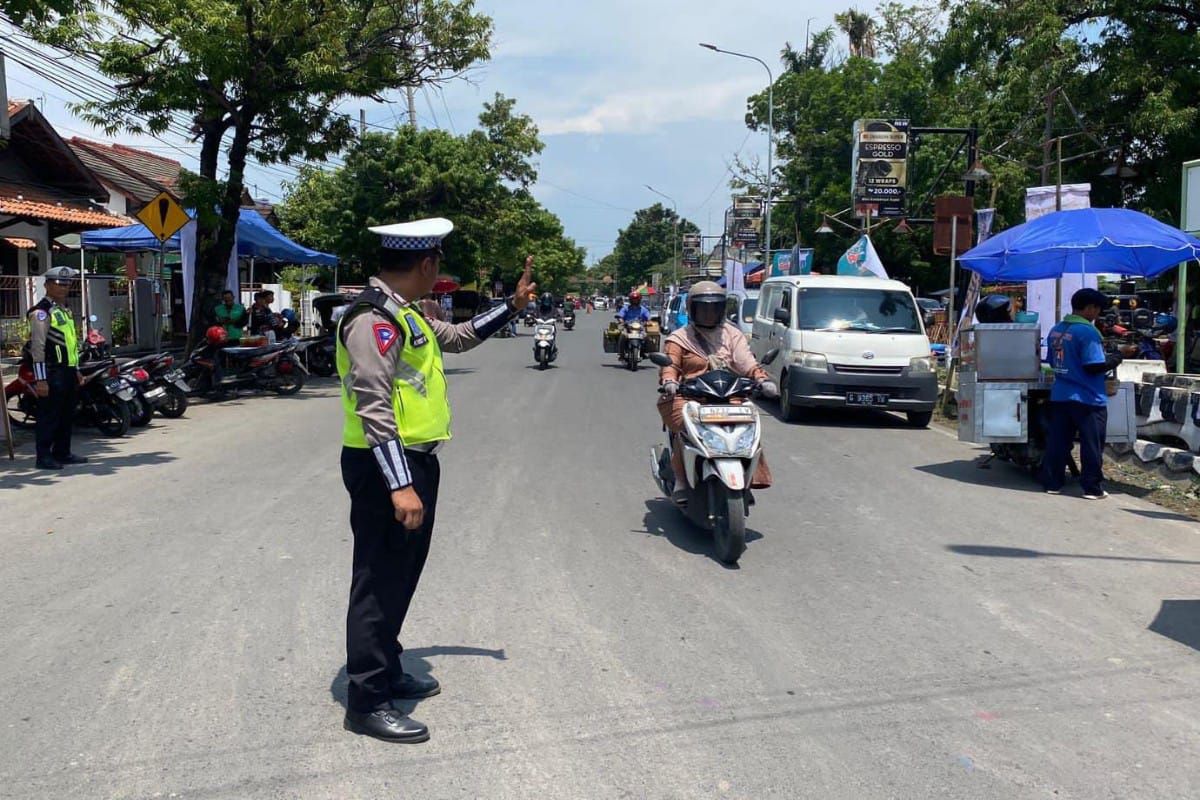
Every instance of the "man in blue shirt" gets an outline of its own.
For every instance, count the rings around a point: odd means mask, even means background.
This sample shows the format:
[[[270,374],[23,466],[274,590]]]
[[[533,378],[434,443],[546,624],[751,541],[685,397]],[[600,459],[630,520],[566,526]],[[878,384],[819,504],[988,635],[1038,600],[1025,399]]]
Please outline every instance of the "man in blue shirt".
[[[641,305],[641,296],[639,292],[633,291],[629,296],[629,300],[628,304],[619,310],[616,315],[617,319],[626,324],[637,321],[645,323],[650,320],[650,314],[648,310]]]
[[[1121,355],[1105,355],[1101,335],[1093,323],[1108,303],[1106,296],[1095,289],[1084,288],[1075,293],[1071,298],[1072,312],[1052,328],[1047,338],[1048,360],[1054,372],[1054,382],[1052,387],[1043,480],[1046,493],[1060,494],[1064,481],[1064,469],[1077,433],[1080,441],[1080,480],[1086,499],[1102,499],[1108,496],[1103,487],[1102,459],[1107,420],[1107,397],[1105,389],[1105,373],[1121,364]]]

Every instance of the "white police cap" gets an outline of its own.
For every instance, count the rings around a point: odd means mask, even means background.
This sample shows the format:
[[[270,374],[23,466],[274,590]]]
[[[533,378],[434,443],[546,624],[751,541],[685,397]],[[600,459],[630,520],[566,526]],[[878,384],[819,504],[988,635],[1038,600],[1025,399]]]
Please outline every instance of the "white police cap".
[[[368,228],[370,232],[380,235],[382,247],[389,249],[404,250],[426,250],[439,247],[443,239],[453,230],[454,226],[450,220],[440,217]]]
[[[72,281],[78,279],[80,273],[76,270],[66,266],[60,266],[46,270],[43,277],[47,280],[64,281]]]

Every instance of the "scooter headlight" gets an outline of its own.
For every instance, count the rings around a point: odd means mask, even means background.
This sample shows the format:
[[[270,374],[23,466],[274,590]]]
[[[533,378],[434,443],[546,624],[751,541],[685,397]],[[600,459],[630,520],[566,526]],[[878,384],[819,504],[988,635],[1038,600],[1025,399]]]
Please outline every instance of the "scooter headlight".
[[[741,434],[736,441],[735,450],[739,453],[749,454],[753,447],[755,440],[756,430],[754,426],[748,426]]]
[[[708,450],[715,455],[725,455],[730,453],[729,446],[725,438],[718,434],[713,428],[701,427],[699,431],[701,441]]]

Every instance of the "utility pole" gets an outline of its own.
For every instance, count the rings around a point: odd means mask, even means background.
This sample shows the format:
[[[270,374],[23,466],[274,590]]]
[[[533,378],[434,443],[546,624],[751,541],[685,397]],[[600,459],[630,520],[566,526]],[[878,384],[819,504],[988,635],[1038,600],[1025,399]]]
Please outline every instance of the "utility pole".
[[[366,116],[365,109],[359,109],[359,132],[360,140],[365,137],[366,131]]]
[[[410,127],[414,130],[418,128],[417,121],[415,99],[415,88],[412,86],[406,86],[407,106],[409,122]]]

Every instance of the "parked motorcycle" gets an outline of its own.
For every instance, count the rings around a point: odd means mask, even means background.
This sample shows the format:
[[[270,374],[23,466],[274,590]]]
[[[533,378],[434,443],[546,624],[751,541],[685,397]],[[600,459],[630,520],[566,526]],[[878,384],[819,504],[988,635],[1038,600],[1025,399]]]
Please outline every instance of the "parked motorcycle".
[[[638,320],[626,324],[621,346],[621,357],[630,371],[636,371],[641,361],[645,356],[646,332],[644,324]]]
[[[148,423],[155,411],[168,418],[180,418],[187,410],[190,387],[184,379],[183,370],[174,367],[174,356],[166,353],[159,353],[138,359],[121,366],[121,374],[128,379],[134,387],[135,393],[131,423],[135,428]]]
[[[296,354],[296,341],[258,347],[225,347],[209,342],[195,350],[182,367],[184,378],[194,394],[211,396],[244,389],[273,391],[281,395],[294,395],[303,388],[307,371]],[[220,358],[220,379],[216,378]]]
[[[79,364],[78,370],[80,381],[79,393],[74,422],[79,425],[95,427],[104,435],[112,437],[124,436],[130,428],[130,403],[134,397],[134,391],[130,383],[120,376],[118,367],[112,359],[103,359]],[[32,365],[22,363],[14,380],[4,387],[6,408],[14,425],[25,428],[33,428],[36,423],[37,399]]]
[[[750,490],[751,479],[762,456],[760,415],[756,405],[746,401],[757,394],[757,383],[725,370],[714,370],[681,383],[677,394],[687,400],[684,409],[685,428],[681,436],[688,492],[687,503],[680,508],[692,522],[713,533],[718,559],[727,565],[736,563],[746,548],[745,519],[754,500]],[[652,476],[663,493],[670,498],[676,487],[672,464],[672,437],[668,435],[665,443],[651,450]],[[650,361],[661,367],[670,366],[670,358],[662,352],[649,354]],[[768,365],[778,356],[778,350],[771,350],[761,362]]]
[[[554,320],[537,318],[535,325],[533,351],[536,362],[540,369],[545,369],[557,358],[556,333],[556,325]]]

